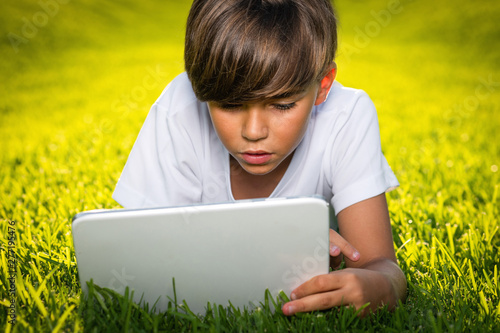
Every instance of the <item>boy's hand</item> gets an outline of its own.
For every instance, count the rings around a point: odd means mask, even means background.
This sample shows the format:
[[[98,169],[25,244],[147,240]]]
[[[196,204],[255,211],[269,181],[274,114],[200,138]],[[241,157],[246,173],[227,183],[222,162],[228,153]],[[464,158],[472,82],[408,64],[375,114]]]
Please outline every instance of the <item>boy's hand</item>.
[[[391,308],[395,307],[399,300],[404,301],[407,289],[405,276],[397,264],[385,194],[382,194],[360,202],[344,209],[337,216],[341,236],[330,229],[330,251],[332,267],[336,268],[342,259],[341,254],[345,257],[346,268],[314,277],[293,290],[290,296],[291,301],[285,304],[282,309],[285,315],[292,315],[298,312],[303,312],[327,309],[338,306],[352,305],[358,309],[370,303],[361,313],[363,315],[383,305],[387,305]]]
[[[292,315],[298,312],[305,312],[328,309],[333,307],[345,305],[352,305],[358,309],[369,302],[370,304],[362,313],[367,314],[370,309],[374,310],[379,306],[381,301],[391,307],[394,306],[397,298],[392,287],[391,282],[387,276],[376,269],[352,268],[345,269],[331,272],[327,274],[317,276],[304,283],[293,291],[291,295],[291,301],[287,303],[283,306],[282,310],[285,315]],[[386,261],[373,264],[384,266],[397,266],[393,269],[399,269],[396,264],[388,260]]]
[[[331,276],[328,274],[315,277],[297,288],[292,292],[291,297],[292,301],[284,305],[283,310],[284,314],[291,315],[297,312],[302,312],[329,308],[339,304],[328,302],[329,296],[325,292],[348,287],[349,286],[342,286],[338,283],[343,280],[342,276]],[[358,251],[338,233],[330,228],[330,264],[332,268],[338,268],[340,265],[344,256],[353,261],[359,260],[360,256]],[[297,299],[301,299],[300,301],[292,302]],[[342,273],[346,271],[343,269]],[[318,308],[318,302],[320,303]]]
[[[329,274],[317,276],[306,282],[294,290],[291,295],[291,301],[284,305],[282,310],[285,315],[292,315],[298,312],[303,312],[326,309],[340,305],[353,303],[354,300],[348,300],[343,298],[343,294],[352,295],[356,290],[363,289],[363,285],[357,285],[358,283],[363,284],[362,277],[357,280],[356,275],[363,274],[355,269],[346,269],[341,271],[332,272]],[[358,251],[338,233],[330,228],[330,263],[332,268],[339,268],[344,255],[353,262],[359,260],[360,256]]]

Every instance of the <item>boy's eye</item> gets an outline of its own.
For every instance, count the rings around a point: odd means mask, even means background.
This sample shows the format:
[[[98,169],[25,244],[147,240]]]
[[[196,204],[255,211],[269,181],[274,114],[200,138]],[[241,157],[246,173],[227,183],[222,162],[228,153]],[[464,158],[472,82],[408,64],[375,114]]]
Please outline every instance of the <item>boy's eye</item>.
[[[293,103],[289,103],[283,104],[279,103],[273,104],[273,107],[278,110],[281,111],[286,111],[292,109],[296,104],[294,101]]]
[[[226,103],[228,104],[221,104],[218,106],[222,109],[227,110],[235,110],[240,108],[243,106],[240,104],[232,104]]]
[[[238,110],[244,108],[244,104],[232,103],[220,103],[222,104],[218,104],[218,107],[223,110],[231,111]],[[270,104],[271,107],[277,110],[282,111],[286,111],[291,109],[296,106],[296,105],[295,101],[291,103],[274,103]]]

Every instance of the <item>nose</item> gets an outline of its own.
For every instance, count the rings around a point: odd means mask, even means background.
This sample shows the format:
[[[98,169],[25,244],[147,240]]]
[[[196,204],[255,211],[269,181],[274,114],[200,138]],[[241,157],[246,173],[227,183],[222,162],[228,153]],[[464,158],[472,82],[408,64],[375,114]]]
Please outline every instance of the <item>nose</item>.
[[[261,140],[267,138],[269,131],[266,116],[264,110],[254,107],[247,110],[245,119],[242,130],[242,136],[246,139],[250,141],[256,141]]]

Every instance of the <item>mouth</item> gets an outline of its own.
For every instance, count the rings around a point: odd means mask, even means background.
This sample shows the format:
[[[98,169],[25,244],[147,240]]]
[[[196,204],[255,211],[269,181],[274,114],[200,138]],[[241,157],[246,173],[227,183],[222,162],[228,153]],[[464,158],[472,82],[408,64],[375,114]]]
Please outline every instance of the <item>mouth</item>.
[[[241,154],[242,158],[246,163],[256,165],[264,164],[268,162],[271,158],[273,154],[263,151],[246,151],[242,153]]]

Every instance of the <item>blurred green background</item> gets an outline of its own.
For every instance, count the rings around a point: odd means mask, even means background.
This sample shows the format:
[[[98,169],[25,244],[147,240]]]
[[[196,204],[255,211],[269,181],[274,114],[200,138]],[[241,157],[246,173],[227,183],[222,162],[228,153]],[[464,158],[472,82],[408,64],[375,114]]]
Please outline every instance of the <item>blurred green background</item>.
[[[120,207],[111,198],[112,191],[149,108],[172,78],[184,70],[182,59],[184,32],[190,1],[156,0],[134,1],[57,0],[23,1],[5,0],[0,3],[0,214],[2,222],[14,220],[18,223],[20,270],[25,281],[34,281],[31,258],[41,255],[67,264],[68,270],[61,273],[74,286],[60,291],[60,301],[78,304],[79,294],[70,225],[73,214],[89,209]],[[471,264],[471,274],[480,280],[483,272],[492,272],[499,261],[498,209],[500,201],[498,194],[500,155],[499,113],[500,103],[500,1],[364,0],[335,2],[339,18],[338,79],[342,84],[367,91],[377,107],[384,153],[402,186],[389,194],[389,202],[398,257],[410,283],[409,304],[418,304],[419,288],[434,290],[426,303],[416,307],[434,310],[437,294],[445,295],[454,280],[446,280],[446,269],[437,268],[432,256],[437,246],[433,237],[441,241],[464,270]],[[483,289],[484,306],[473,307],[474,316],[487,308],[500,316],[499,293]],[[36,261],[42,277],[50,270],[45,264]],[[5,306],[5,280],[2,285],[0,299]],[[60,286],[60,279],[48,282],[56,291]],[[467,298],[459,291],[451,297]],[[455,304],[444,296],[443,304]],[[458,279],[461,273],[450,271]]]
[[[77,195],[84,203],[77,209],[110,206],[108,197],[149,108],[166,84],[183,69],[183,34],[190,1],[70,1],[44,0],[38,1],[5,1],[0,5],[1,21],[0,71],[2,78],[0,97],[0,114],[2,153],[2,175],[15,175],[11,165],[30,166],[30,178],[43,170],[43,177],[58,177],[62,172],[72,195],[82,181],[87,189]],[[440,180],[425,174],[426,164],[438,159],[454,173],[460,167],[475,172],[481,185],[492,184],[499,164],[497,122],[500,75],[498,71],[500,30],[498,22],[499,7],[496,1],[462,2],[405,1],[336,1],[340,24],[340,46],[337,59],[341,84],[367,90],[378,108],[384,150],[405,189],[413,182],[435,182]],[[26,192],[32,192],[32,185],[20,183]],[[19,197],[20,193],[11,188],[8,194]],[[417,179],[406,174],[421,171]],[[89,184],[86,179],[100,180]]]

